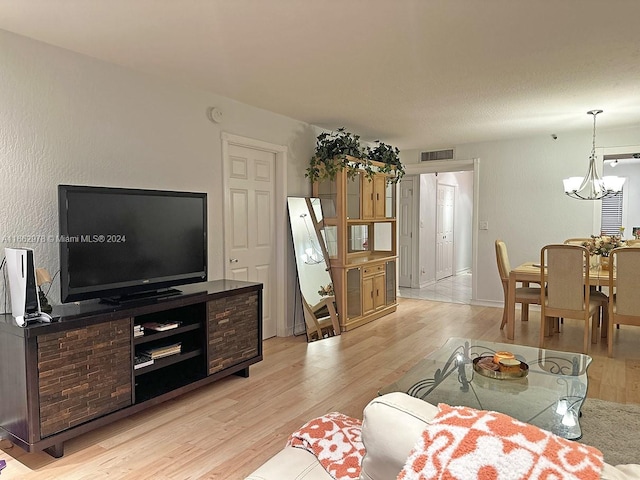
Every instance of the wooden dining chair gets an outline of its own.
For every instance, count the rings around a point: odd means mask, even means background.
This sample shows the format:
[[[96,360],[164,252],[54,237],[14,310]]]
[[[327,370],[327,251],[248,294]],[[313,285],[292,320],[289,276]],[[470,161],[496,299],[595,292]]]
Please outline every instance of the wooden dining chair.
[[[592,237],[578,237],[574,238],[568,238],[562,243],[572,245],[578,245],[583,246],[587,243],[592,241]],[[591,286],[592,291],[599,290],[597,291],[602,291],[602,287],[598,288],[595,286]],[[603,311],[601,317],[601,318],[605,317]],[[563,319],[561,317],[560,322],[563,323]],[[606,331],[606,327],[603,331],[604,332]]]
[[[592,343],[597,343],[597,330],[600,320],[600,308],[607,305],[608,297],[601,292],[590,290],[589,273],[589,251],[581,245],[561,244],[545,245],[541,250],[540,261],[542,265],[546,265],[546,276],[544,269],[541,269],[541,282],[546,281],[546,289],[542,290],[540,337],[539,346],[543,347],[548,324],[554,318],[576,319],[584,321],[583,353],[587,353],[589,346],[589,336]],[[602,323],[604,328],[608,328],[606,316]],[[589,324],[591,319],[591,329]]]
[[[509,284],[509,275],[511,268],[507,252],[506,243],[498,239],[495,242],[496,258],[504,295],[504,304],[502,320],[500,329],[503,329],[507,322],[507,303]],[[515,303],[521,303],[521,321],[528,321],[529,304],[540,304],[541,293],[539,287],[522,286],[515,289]]]
[[[321,299],[321,301],[314,305],[310,305],[302,296],[303,310],[307,333],[308,341],[319,340],[328,336],[340,335],[341,332],[335,307],[335,296],[326,296]]]
[[[608,350],[608,356],[613,357],[613,325],[627,325],[640,326],[640,246],[617,248],[611,251],[610,256],[609,284],[613,286],[615,274],[615,292],[611,297],[609,301]]]

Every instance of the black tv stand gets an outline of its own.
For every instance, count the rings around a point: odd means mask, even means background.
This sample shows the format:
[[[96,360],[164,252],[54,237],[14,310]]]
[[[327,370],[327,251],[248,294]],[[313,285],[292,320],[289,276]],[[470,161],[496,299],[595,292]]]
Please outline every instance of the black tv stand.
[[[100,303],[105,303],[113,305],[125,305],[142,300],[155,299],[159,299],[182,294],[182,291],[174,288],[168,288],[170,289],[155,290],[123,295],[120,296],[106,297],[100,299]]]
[[[31,452],[45,450],[56,458],[63,455],[65,441],[232,375],[249,376],[249,366],[262,360],[262,284],[223,279],[210,282],[178,286],[184,293],[161,300],[114,306],[95,302],[54,305],[53,314],[60,321],[52,323],[30,323],[24,327],[18,327],[10,314],[0,314],[0,408],[0,436]],[[146,329],[144,324],[176,323],[176,327],[166,330]],[[211,390],[207,395],[221,395],[222,390]],[[154,361],[135,362],[151,355]],[[167,348],[174,351],[167,355],[160,354]]]

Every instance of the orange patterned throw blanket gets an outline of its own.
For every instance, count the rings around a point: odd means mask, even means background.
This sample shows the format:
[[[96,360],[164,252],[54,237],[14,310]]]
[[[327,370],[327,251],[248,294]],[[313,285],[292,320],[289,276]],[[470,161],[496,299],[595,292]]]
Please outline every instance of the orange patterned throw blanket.
[[[397,480],[426,480],[430,479],[463,480],[518,480],[522,479],[549,480],[598,480],[603,467],[603,457],[601,452],[595,448],[561,438],[549,432],[519,421],[500,413],[476,410],[468,407],[453,407],[439,403],[440,412],[423,432]]]
[[[314,419],[307,423],[289,437],[286,445],[305,449],[315,455],[328,473],[336,480],[350,480],[359,478],[362,459],[364,455],[364,447],[361,440],[361,421],[337,412],[333,412],[318,418]]]

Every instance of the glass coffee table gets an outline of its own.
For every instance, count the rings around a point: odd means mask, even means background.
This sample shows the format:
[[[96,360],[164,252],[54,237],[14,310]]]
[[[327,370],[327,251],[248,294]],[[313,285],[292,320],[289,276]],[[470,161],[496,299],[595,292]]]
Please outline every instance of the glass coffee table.
[[[379,394],[401,391],[435,405],[442,403],[455,406],[466,406],[483,410],[491,410],[509,415],[519,420],[542,428],[567,439],[579,439],[582,435],[579,421],[581,407],[587,393],[588,380],[586,371],[592,359],[586,354],[556,351],[532,347],[461,338],[450,338],[443,346],[423,359],[396,382],[379,390]],[[474,368],[474,360],[478,361],[480,357],[490,356],[499,351],[507,351],[513,353],[518,361],[524,362],[522,373],[527,375],[519,378],[491,378],[492,372],[481,374],[478,367]]]

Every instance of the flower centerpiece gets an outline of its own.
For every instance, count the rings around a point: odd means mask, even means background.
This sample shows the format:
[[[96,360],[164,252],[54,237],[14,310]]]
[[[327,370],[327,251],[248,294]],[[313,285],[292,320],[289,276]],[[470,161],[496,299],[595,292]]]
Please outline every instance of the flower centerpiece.
[[[583,246],[587,247],[591,255],[599,255],[603,257],[608,257],[611,251],[615,248],[626,246],[620,235],[602,235],[598,236],[592,235],[590,241],[583,242]]]
[[[609,256],[611,251],[615,248],[626,246],[620,235],[602,235],[598,236],[592,235],[590,240],[583,243],[583,244],[589,251],[590,255],[600,257],[600,265],[603,270],[609,270]]]

